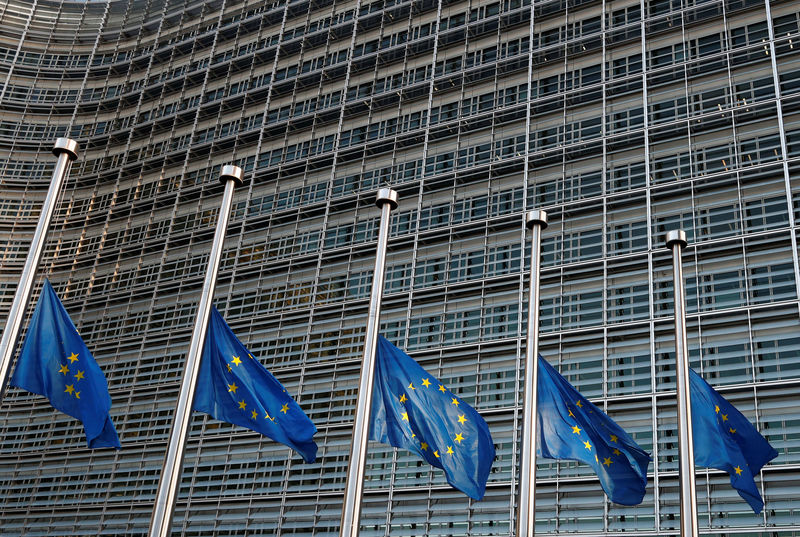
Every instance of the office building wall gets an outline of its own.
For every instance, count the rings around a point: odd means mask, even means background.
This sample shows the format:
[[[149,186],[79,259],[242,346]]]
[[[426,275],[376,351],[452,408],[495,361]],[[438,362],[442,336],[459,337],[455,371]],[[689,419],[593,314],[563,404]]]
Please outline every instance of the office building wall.
[[[239,337],[288,389],[319,428],[317,463],[306,464],[288,449],[254,433],[195,414],[175,519],[176,536],[337,535],[378,220],[375,189],[388,185],[400,192],[389,245],[381,331],[484,415],[498,452],[484,501],[474,502],[448,486],[442,475],[406,452],[370,444],[362,523],[364,536],[508,535],[512,531],[514,477],[517,466],[528,261],[524,211],[545,208],[551,220],[543,241],[541,351],[582,393],[603,408],[653,456],[646,498],[636,508],[610,504],[587,466],[542,460],[538,470],[537,526],[543,534],[677,536],[678,496],[671,258],[662,241],[665,230],[682,227],[690,239],[684,256],[692,366],[757,425],[780,454],[757,479],[765,499],[764,513],[755,516],[721,471],[697,471],[700,528],[705,535],[800,535],[800,315],[797,225],[800,211],[800,6],[794,1],[756,0],[391,0],[245,1],[157,0],[74,2],[9,0],[0,9],[0,313],[9,307],[55,160],[49,150],[59,135],[78,139],[82,148],[61,198],[38,275],[49,277],[108,379],[123,450],[86,450],[80,423],[54,411],[43,398],[11,389],[0,407],[0,535],[140,535],[146,532],[222,192],[217,180],[220,165],[234,163],[245,169],[245,185],[237,191],[214,301]]]

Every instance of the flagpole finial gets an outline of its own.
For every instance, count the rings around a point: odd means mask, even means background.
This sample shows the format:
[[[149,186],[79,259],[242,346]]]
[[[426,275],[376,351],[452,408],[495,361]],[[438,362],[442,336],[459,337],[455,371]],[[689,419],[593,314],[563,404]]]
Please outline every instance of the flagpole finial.
[[[77,160],[77,154],[79,147],[78,143],[74,140],[67,138],[57,138],[52,151],[56,158],[62,154],[66,154],[71,161]]]
[[[221,170],[220,177],[220,181],[223,185],[229,180],[233,180],[235,184],[235,187],[240,187],[243,183],[243,171],[240,167],[233,165],[224,165]]]
[[[395,190],[388,188],[382,188],[378,190],[376,201],[376,205],[380,208],[384,203],[389,203],[392,210],[396,209],[398,205],[398,194]]]
[[[682,230],[671,230],[666,233],[665,237],[666,247],[671,248],[677,244],[682,248],[687,246],[686,233]]]
[[[541,229],[545,229],[548,224],[547,215],[546,211],[540,210],[531,210],[526,215],[526,225],[529,230],[535,225],[541,226]]]

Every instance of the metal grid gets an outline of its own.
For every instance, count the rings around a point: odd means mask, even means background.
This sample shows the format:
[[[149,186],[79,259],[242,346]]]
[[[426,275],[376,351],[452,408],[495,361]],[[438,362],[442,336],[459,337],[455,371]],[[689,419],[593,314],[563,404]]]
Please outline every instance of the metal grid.
[[[0,304],[8,306],[53,163],[47,141],[62,134],[77,138],[84,150],[63,195],[42,265],[110,381],[114,419],[125,447],[120,453],[86,451],[79,426],[37,398],[13,390],[0,407],[3,535],[132,535],[146,530],[221,190],[214,180],[222,163],[243,166],[248,185],[237,194],[215,301],[236,333],[293,393],[319,428],[319,462],[309,466],[261,436],[196,415],[174,525],[180,535],[337,535],[377,219],[372,199],[377,186],[390,185],[401,193],[390,237],[382,331],[487,417],[499,453],[484,501],[473,502],[449,488],[441,476],[406,453],[371,444],[362,535],[509,535],[512,518],[525,302],[524,210],[543,207],[551,217],[543,242],[541,350],[579,390],[609,412],[653,456],[647,496],[637,508],[609,504],[587,467],[543,462],[538,469],[537,528],[545,533],[675,535],[678,506],[669,254],[663,246],[663,231],[681,225],[690,237],[685,257],[692,365],[759,426],[781,455],[761,472],[765,511],[754,517],[718,471],[698,471],[700,526],[703,534],[800,534],[796,496],[800,465],[800,407],[796,399],[800,367],[797,236],[800,157],[800,11],[794,2],[732,1],[436,1],[202,2],[152,0],[147,2],[8,3],[0,8],[0,107],[1,263]]]

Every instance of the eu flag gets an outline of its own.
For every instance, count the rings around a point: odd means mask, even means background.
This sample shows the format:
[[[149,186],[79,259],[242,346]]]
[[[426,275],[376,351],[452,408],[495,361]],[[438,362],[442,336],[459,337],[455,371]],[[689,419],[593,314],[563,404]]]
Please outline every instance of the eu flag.
[[[591,466],[597,474],[603,489],[611,501],[624,505],[636,505],[642,502],[647,482],[647,472],[650,456],[638,446],[632,438],[608,416],[585,398],[540,355],[538,359],[538,397],[539,443],[542,457],[556,459],[567,459],[583,462]]]
[[[448,483],[477,501],[483,498],[495,451],[487,424],[481,416],[401,350],[380,335],[376,352],[374,390],[372,402],[370,439],[410,451],[434,466],[444,470]]]
[[[778,456],[777,452],[747,419],[694,371],[690,369],[690,384],[694,457],[696,465],[718,469],[727,472],[730,476],[731,485],[750,506],[757,515],[763,509],[763,501],[753,478],[767,462]]]
[[[80,420],[84,426],[88,447],[92,449],[106,447],[120,448],[119,438],[109,415],[111,402],[105,377],[78,333],[68,314],[56,294],[49,281],[45,280],[44,285],[29,326],[18,362],[10,383],[25,390],[45,396],[56,409]]]
[[[212,306],[195,395],[194,410],[206,413],[219,420],[251,429],[297,451],[306,462],[315,462],[318,447],[311,437],[318,431],[300,407],[288,394],[283,386],[245,347],[236,337],[219,312]]]

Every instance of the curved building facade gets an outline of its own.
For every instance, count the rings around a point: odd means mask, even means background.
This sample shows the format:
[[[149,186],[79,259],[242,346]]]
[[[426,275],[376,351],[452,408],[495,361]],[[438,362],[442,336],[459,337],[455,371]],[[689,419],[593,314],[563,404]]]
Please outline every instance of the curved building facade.
[[[692,366],[755,423],[780,454],[758,478],[766,509],[755,516],[720,471],[698,469],[699,519],[703,535],[800,535],[800,308],[797,225],[800,214],[800,5],[776,0],[145,0],[78,2],[9,0],[0,11],[0,312],[9,308],[55,160],[49,152],[55,137],[70,136],[82,145],[54,217],[39,277],[48,276],[108,379],[122,450],[86,450],[80,423],[54,411],[43,398],[11,389],[0,407],[0,535],[140,535],[146,533],[222,192],[216,178],[222,164],[236,164],[245,169],[245,184],[236,193],[214,302],[242,341],[284,384],[318,427],[319,457],[314,465],[258,434],[195,414],[173,528],[176,535],[338,535],[378,218],[375,189],[389,185],[401,195],[390,238],[381,331],[484,415],[498,451],[485,499],[477,503],[448,487],[442,475],[406,452],[370,444],[362,536],[508,536],[512,530],[521,404],[521,366],[526,314],[526,209],[545,208],[551,220],[543,241],[541,352],[587,397],[603,408],[653,456],[645,502],[633,508],[609,503],[588,466],[539,461],[536,524],[542,534],[677,536],[678,495],[671,257],[662,240],[665,230],[682,227],[690,239],[684,256]]]

